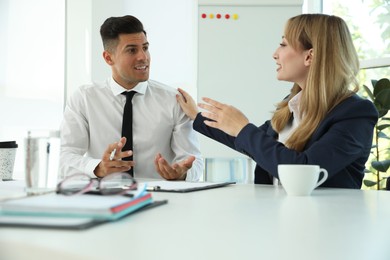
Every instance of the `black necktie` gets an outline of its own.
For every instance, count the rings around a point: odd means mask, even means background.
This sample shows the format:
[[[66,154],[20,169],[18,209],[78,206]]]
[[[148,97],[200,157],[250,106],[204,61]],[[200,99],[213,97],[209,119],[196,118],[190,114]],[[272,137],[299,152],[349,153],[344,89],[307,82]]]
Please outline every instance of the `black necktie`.
[[[126,96],[126,103],[124,107],[123,119],[122,126],[122,137],[126,137],[127,140],[125,145],[122,149],[122,151],[134,150],[133,149],[133,143],[132,124],[132,120],[133,116],[132,111],[132,99],[134,95],[137,92],[133,91],[125,92],[127,91],[121,93]],[[134,175],[133,171],[133,167],[127,172],[132,176]],[[123,160],[133,160],[133,156],[128,157],[121,159]]]

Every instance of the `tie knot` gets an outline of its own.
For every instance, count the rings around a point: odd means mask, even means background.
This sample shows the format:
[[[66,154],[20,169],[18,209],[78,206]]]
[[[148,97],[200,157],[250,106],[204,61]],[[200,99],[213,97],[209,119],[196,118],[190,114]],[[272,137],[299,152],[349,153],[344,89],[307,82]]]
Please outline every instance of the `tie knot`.
[[[126,101],[128,101],[132,100],[133,96],[138,92],[135,91],[125,91],[120,94],[127,96],[126,97]]]

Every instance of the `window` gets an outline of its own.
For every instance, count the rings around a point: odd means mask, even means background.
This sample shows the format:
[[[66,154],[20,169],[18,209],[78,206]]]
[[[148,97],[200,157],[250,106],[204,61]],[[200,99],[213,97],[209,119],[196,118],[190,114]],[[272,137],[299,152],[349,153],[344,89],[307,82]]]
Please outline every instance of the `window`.
[[[14,170],[14,177],[19,179],[24,178],[24,139],[27,135],[27,131],[31,129],[58,129],[62,118],[64,94],[64,57],[65,35],[65,0],[60,1],[44,0],[1,0],[0,5],[0,33],[2,37],[0,48],[3,53],[0,63],[0,102],[1,120],[0,141],[16,140],[19,146],[17,152]]]

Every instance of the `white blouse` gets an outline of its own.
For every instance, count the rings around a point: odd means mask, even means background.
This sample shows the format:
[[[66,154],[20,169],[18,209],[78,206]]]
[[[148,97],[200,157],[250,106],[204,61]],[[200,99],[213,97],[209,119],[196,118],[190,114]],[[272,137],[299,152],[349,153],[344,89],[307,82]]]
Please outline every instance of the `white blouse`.
[[[285,126],[285,128],[279,133],[279,137],[278,141],[284,144],[289,137],[295,130],[299,125],[301,121],[299,106],[301,94],[301,92],[298,93],[298,94],[291,99],[288,103],[289,108],[293,115],[293,119],[291,123]]]
[[[278,141],[284,144],[290,136],[295,130],[299,125],[301,121],[299,106],[301,94],[301,92],[300,92],[292,98],[288,103],[288,104],[290,111],[293,115],[293,117],[292,122],[285,126],[285,127],[279,134],[279,136]],[[274,177],[273,180],[273,184],[275,185],[279,185],[280,183],[278,179]]]

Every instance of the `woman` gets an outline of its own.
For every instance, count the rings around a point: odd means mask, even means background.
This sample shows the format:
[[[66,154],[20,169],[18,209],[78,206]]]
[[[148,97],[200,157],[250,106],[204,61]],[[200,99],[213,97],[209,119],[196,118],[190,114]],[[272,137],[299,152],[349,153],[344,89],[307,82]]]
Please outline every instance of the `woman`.
[[[371,149],[374,126],[378,119],[377,111],[370,101],[358,97],[356,93],[358,84],[356,78],[359,68],[358,57],[346,23],[339,17],[320,14],[304,14],[288,19],[282,41],[273,56],[277,65],[277,79],[295,83],[287,98],[278,104],[271,120],[258,127],[250,123],[243,113],[232,106],[221,103],[209,98],[203,98],[204,103],[197,105],[205,111],[200,114],[193,99],[181,88],[177,99],[182,108],[189,117],[194,120],[193,128],[197,131],[251,157],[257,164],[255,171],[255,184],[272,184],[274,178],[278,178],[277,164],[315,164],[328,170],[329,177],[322,187],[361,188],[365,165]]]

